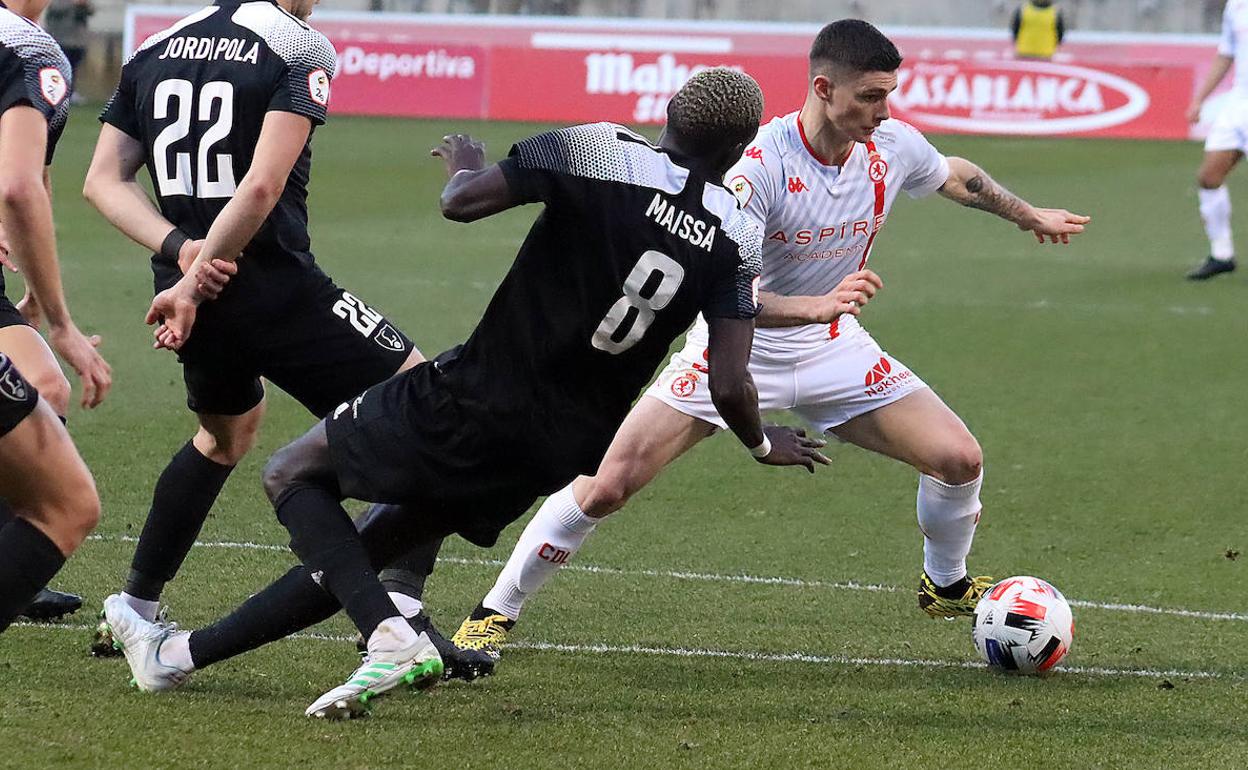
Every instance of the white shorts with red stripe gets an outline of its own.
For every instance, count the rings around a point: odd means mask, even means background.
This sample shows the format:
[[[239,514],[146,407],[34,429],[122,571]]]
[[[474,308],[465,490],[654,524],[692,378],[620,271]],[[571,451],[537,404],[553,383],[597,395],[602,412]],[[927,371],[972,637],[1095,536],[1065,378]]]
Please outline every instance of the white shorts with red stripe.
[[[882,350],[868,332],[856,323],[842,324],[839,335],[816,344],[792,348],[782,353],[766,345],[755,345],[749,365],[758,393],[760,410],[790,410],[819,431],[825,432],[856,417],[897,401],[927,385],[905,365]],[[715,409],[710,397],[706,359],[706,340],[695,327],[683,349],[673,355],[668,365],[644,395],[656,398],[680,412],[712,424],[722,429],[727,427]]]

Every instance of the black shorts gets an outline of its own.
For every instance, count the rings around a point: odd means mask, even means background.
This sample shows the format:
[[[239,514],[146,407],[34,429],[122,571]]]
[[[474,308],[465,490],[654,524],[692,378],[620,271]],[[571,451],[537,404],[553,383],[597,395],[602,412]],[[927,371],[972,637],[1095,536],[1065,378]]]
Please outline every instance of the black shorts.
[[[264,396],[260,377],[268,379],[320,418],[338,404],[397,372],[414,348],[411,341],[378,312],[334,283],[316,268],[300,270],[283,277],[283,285],[268,289],[263,281],[241,285],[233,296],[202,305],[191,335],[179,354],[187,391],[187,406],[198,414],[240,415],[255,407]],[[244,265],[240,274],[256,265]]]
[[[24,318],[7,296],[3,294],[3,281],[0,279],[0,328],[5,328],[18,325],[29,325],[25,318]]]
[[[492,547],[502,529],[526,512],[539,497],[553,492],[575,479],[577,469],[546,462],[550,455],[530,440],[531,432],[508,420],[484,420],[467,412],[442,381],[445,377],[434,362],[426,362],[371,388],[337,408],[326,420],[327,439],[342,495],[370,502],[403,504],[411,514],[423,517],[425,528],[458,533],[477,545]]]
[[[38,391],[26,381],[9,357],[0,352],[0,436],[6,435],[10,432],[36,408],[39,398]]]

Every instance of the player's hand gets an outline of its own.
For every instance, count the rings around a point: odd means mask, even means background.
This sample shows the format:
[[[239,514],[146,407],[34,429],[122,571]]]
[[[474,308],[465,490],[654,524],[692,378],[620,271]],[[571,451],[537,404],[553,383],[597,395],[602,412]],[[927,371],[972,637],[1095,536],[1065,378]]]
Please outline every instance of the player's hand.
[[[197,267],[193,267],[194,275],[187,278],[194,281],[196,295],[202,300],[216,300],[230,280],[238,271],[238,263],[226,260],[215,259],[199,263]]]
[[[159,349],[179,350],[189,338],[196,317],[198,304],[194,289],[185,277],[172,287],[157,294],[153,300],[145,319],[147,325],[158,324],[154,334],[155,341],[153,347]]]
[[[444,137],[440,145],[431,150],[431,156],[442,158],[449,177],[462,170],[479,170],[485,167],[485,143],[473,139],[465,134],[453,134]]]
[[[808,437],[804,429],[773,425],[764,427],[764,434],[771,443],[771,451],[765,456],[756,460],[763,464],[781,466],[799,465],[805,467],[809,472],[814,473],[816,463],[827,465],[831,464],[831,460],[817,450],[827,444],[822,438]]]
[[[1185,114],[1188,124],[1194,124],[1199,123],[1201,115],[1201,104],[1198,102],[1193,102],[1188,108]]]
[[[72,321],[67,321],[64,325],[50,327],[48,337],[50,345],[75,371],[81,380],[83,389],[81,403],[84,408],[94,408],[102,402],[111,387],[111,368],[96,349],[101,343],[100,335],[85,336]]]
[[[812,323],[826,324],[843,314],[859,315],[861,311],[882,287],[882,281],[876,273],[868,268],[847,275],[833,291],[818,298]]]
[[[16,308],[30,326],[37,330],[41,328],[44,319],[42,309],[37,300],[28,287],[27,288],[24,295],[16,305]]]
[[[1091,219],[1087,216],[1074,214],[1064,209],[1034,208],[1030,220],[1018,224],[1021,230],[1032,232],[1041,244],[1046,243],[1046,238],[1053,243],[1069,244],[1069,237],[1083,232],[1085,226]]]

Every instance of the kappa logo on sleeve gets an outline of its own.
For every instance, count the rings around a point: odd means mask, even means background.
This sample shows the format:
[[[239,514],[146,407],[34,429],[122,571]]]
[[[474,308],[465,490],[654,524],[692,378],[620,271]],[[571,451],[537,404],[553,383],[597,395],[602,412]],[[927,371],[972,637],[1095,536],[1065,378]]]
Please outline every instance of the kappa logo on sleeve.
[[[45,67],[39,71],[40,88],[41,94],[46,101],[53,106],[59,105],[68,95],[69,87],[69,82],[59,70],[53,67]]]
[[[308,74],[308,85],[310,98],[316,103],[322,106],[327,106],[330,98],[330,81],[329,77],[324,69],[316,69]]]

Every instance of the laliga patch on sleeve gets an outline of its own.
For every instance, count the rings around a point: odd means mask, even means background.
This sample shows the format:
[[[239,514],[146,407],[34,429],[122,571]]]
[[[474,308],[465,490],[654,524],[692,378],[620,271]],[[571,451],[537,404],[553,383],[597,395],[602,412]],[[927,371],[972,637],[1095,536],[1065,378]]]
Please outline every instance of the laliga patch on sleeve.
[[[69,83],[63,74],[57,69],[53,67],[45,67],[39,71],[40,86],[41,94],[46,101],[53,106],[59,105],[68,95]]]
[[[318,69],[308,73],[308,85],[310,97],[314,102],[322,106],[327,106],[330,98],[330,81],[325,69]]]
[[[754,192],[754,187],[747,177],[743,175],[737,175],[730,180],[729,187],[731,191],[736,198],[741,208],[746,208],[752,199]]]

